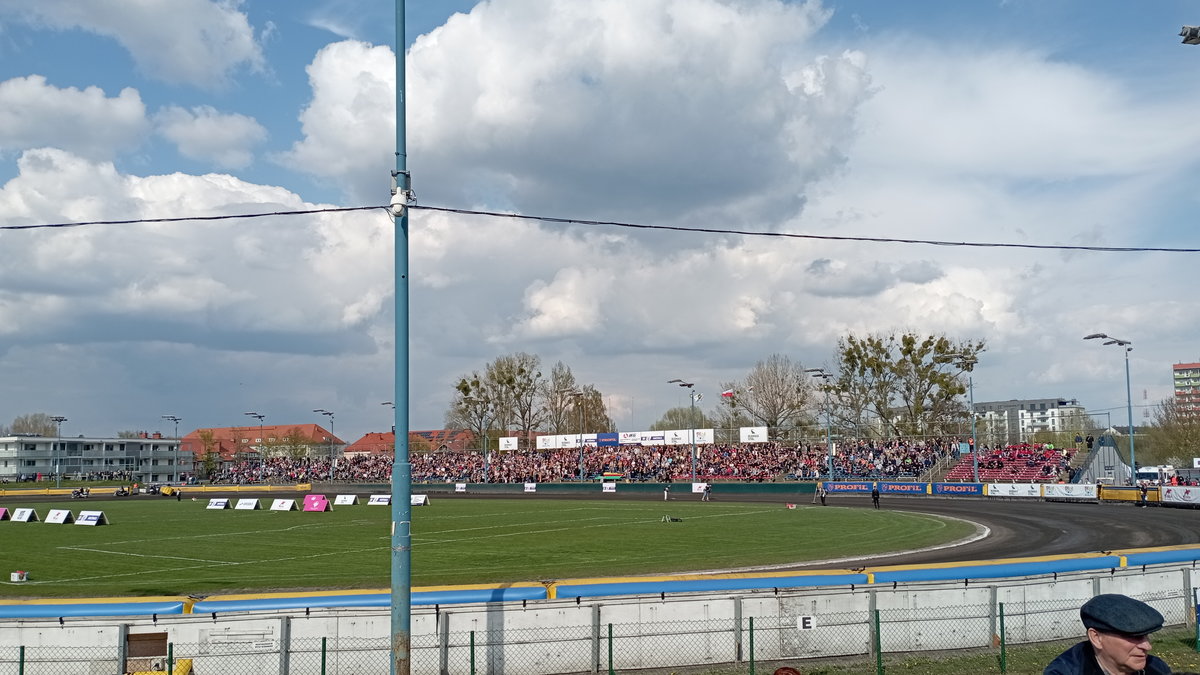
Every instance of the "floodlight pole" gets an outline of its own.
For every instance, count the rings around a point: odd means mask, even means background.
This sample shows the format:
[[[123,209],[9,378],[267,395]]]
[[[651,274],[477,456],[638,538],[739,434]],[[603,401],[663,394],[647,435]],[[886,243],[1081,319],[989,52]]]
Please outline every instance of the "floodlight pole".
[[[173,482],[179,482],[179,452],[181,443],[178,432],[178,426],[181,418],[174,415],[161,415],[162,419],[173,422],[175,430],[174,437],[176,441],[174,457],[174,475]]]
[[[50,420],[56,424],[56,439],[52,447],[51,452],[56,481],[56,488],[61,487],[61,461],[60,456],[62,452],[62,444],[61,423],[69,420],[64,416],[51,416]]]
[[[697,458],[695,438],[695,420],[694,416],[695,410],[696,394],[694,390],[694,383],[686,382],[681,379],[676,378],[668,381],[667,383],[674,383],[689,390],[690,406],[689,420],[691,443],[691,482],[696,482],[697,462]]]
[[[1135,431],[1133,421],[1129,354],[1132,350],[1132,342],[1112,337],[1102,333],[1096,333],[1085,336],[1084,340],[1099,339],[1107,340],[1101,344],[1106,346],[1115,345],[1123,348],[1124,354],[1126,382],[1128,427],[1130,446],[1130,484],[1136,484],[1137,467],[1135,449]]]
[[[314,409],[312,412],[327,416],[329,420],[329,454],[330,458],[329,481],[331,485],[335,482],[335,464],[336,460],[334,454],[334,413],[324,409]]]
[[[834,473],[834,458],[831,437],[831,408],[830,404],[828,380],[832,378],[832,374],[827,372],[824,368],[814,368],[804,370],[815,378],[822,380],[821,386],[824,391],[826,424],[827,456],[827,468],[829,480],[836,480]]]

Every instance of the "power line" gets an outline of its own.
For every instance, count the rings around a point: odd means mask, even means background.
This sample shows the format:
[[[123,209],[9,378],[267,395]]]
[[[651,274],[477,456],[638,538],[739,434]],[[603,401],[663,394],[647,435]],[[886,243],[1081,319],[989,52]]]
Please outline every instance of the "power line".
[[[237,219],[246,219],[267,217],[304,215],[359,211],[378,209],[388,210],[389,206],[358,206],[354,207],[337,207],[302,210],[266,212],[241,214],[230,214],[210,216],[188,216],[164,218],[151,218],[120,220],[88,221],[0,226],[0,230],[22,230],[68,228],[103,225],[119,225],[161,223],[170,223],[194,221],[213,221]]]
[[[593,220],[409,204],[408,209],[466,215],[561,224],[705,234],[717,234],[821,241],[910,244],[949,247],[1025,249],[1056,251],[1200,253],[1200,248],[1158,247],[1121,247],[966,241],[811,234],[645,224],[616,221]],[[378,205],[220,215],[97,221],[90,221],[0,226],[0,230],[24,230],[81,227],[85,226],[212,221],[377,210],[390,211],[390,205]]]

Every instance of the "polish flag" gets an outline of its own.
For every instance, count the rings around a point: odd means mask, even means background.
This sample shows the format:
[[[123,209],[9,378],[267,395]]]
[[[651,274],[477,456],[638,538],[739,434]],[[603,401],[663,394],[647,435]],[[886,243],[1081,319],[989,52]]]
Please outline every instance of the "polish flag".
[[[722,397],[732,397],[734,396],[734,392],[733,388],[725,391],[724,390],[721,394]]]

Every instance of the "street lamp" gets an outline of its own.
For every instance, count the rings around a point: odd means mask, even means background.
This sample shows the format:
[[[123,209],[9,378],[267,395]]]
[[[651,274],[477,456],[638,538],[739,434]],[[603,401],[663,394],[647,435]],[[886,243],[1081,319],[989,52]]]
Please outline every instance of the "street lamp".
[[[264,463],[264,456],[262,447],[263,441],[263,421],[266,415],[255,412],[245,412],[244,415],[257,419],[259,424],[259,432],[257,453],[259,458],[259,464],[260,470]]]
[[[694,383],[686,382],[681,379],[675,378],[666,382],[678,384],[681,387],[689,389],[689,394],[691,410],[689,417],[691,444],[691,482],[696,482],[696,471],[697,459],[695,439],[695,404],[699,396],[694,390]]]
[[[579,424],[578,427],[579,431],[578,436],[579,458],[578,468],[579,476],[578,480],[583,483],[585,476],[585,468],[584,445],[583,434],[584,436],[583,413],[583,406],[580,399],[585,395],[583,391],[573,390],[560,392],[571,397],[578,413]]]
[[[56,440],[51,452],[56,480],[56,488],[61,487],[61,476],[59,455],[62,451],[61,447],[62,443],[61,424],[68,419],[64,416],[51,416],[50,420],[56,424]]]
[[[393,413],[393,417],[392,432],[395,433],[394,414],[396,407],[395,403],[391,401],[386,401],[381,403],[381,405],[388,406],[392,409]]]
[[[821,380],[820,388],[824,391],[825,397],[826,431],[827,451],[827,471],[829,480],[835,480],[834,471],[833,450],[831,438],[831,408],[829,400],[829,394],[830,388],[827,381],[835,376],[827,371],[823,368],[811,368],[803,370],[814,378]]]
[[[175,430],[174,437],[176,441],[174,457],[174,474],[173,482],[179,482],[179,451],[180,441],[178,433],[178,425],[182,418],[174,415],[161,415],[162,419],[173,422],[175,426]]]
[[[330,459],[331,461],[329,474],[329,478],[331,485],[334,481],[335,475],[335,466],[336,460],[334,454],[334,413],[324,409],[313,409],[313,412],[327,416],[329,420],[329,427]]]
[[[463,401],[481,405],[480,424],[483,438],[482,443],[482,448],[484,463],[484,482],[490,482],[490,423],[494,420],[494,416],[489,420],[489,401],[469,395],[463,397]]]
[[[1083,340],[1100,339],[1106,340],[1102,344],[1106,346],[1115,345],[1123,348],[1125,359],[1125,366],[1127,397],[1127,412],[1128,416],[1130,449],[1130,484],[1135,483],[1137,467],[1135,449],[1135,432],[1133,424],[1132,402],[1130,378],[1129,354],[1132,350],[1132,342],[1112,337],[1102,333],[1094,333],[1084,337]]]
[[[1194,26],[1183,26],[1179,34],[1183,39],[1181,44],[1200,45],[1200,27]]]
[[[972,372],[978,361],[977,355],[966,353],[949,353],[934,358],[935,362],[948,363],[953,363],[968,374],[969,400],[969,412],[971,419],[971,432],[970,441],[972,456],[973,482],[980,483],[979,474],[978,459],[979,455],[978,442],[976,434],[976,417],[973,398],[973,379]]]

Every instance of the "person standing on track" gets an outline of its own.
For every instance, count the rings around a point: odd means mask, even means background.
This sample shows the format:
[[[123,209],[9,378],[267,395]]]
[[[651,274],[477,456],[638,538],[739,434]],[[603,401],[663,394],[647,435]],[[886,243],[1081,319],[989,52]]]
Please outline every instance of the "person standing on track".
[[[880,508],[880,494],[877,482],[872,484],[872,490],[871,495],[873,506],[876,510]]]
[[[822,506],[826,506],[827,491],[824,483],[821,483],[818,494],[821,502]]]
[[[669,500],[670,489],[670,486],[669,484],[664,486],[663,495],[664,502]]]
[[[711,487],[711,483],[705,483],[702,493],[702,501],[710,501]]]

